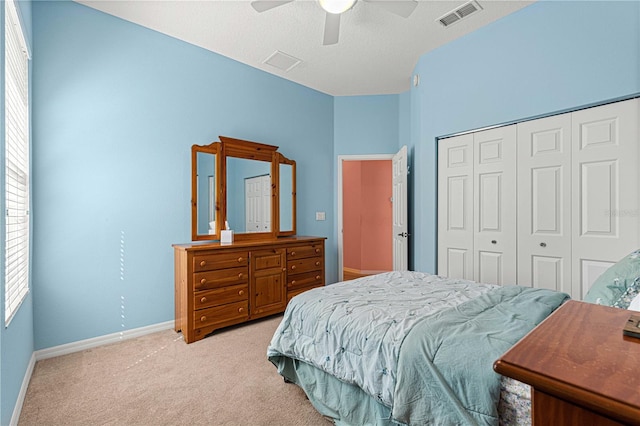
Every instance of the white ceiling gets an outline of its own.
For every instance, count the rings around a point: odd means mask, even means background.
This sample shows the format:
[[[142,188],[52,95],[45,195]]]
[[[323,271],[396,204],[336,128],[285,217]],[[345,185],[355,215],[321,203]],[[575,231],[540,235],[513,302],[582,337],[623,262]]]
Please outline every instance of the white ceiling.
[[[521,0],[477,0],[483,9],[446,28],[437,21],[440,17],[464,4],[468,0],[421,0],[409,19],[397,16],[371,3],[358,1],[353,8],[342,15],[339,43],[323,47],[323,38],[325,13],[315,0],[298,0],[261,13],[255,11],[248,0],[77,0],[82,4],[160,32],[333,96],[385,94],[401,93],[409,89],[414,68],[421,55],[528,5],[534,2]],[[287,72],[262,63],[277,50],[299,59],[301,63]]]

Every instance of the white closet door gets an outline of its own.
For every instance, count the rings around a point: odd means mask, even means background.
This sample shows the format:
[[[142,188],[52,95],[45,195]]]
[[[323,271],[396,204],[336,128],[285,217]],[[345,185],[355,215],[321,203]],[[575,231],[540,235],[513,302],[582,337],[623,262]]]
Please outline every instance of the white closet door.
[[[518,250],[518,284],[538,288],[544,288],[571,293],[571,121],[571,114],[564,114],[517,124],[518,178],[518,206],[517,210],[518,232],[517,238]]]
[[[467,134],[438,141],[438,274],[454,278],[473,279],[473,140],[473,134]]]
[[[516,126],[513,125],[474,133],[474,213],[474,279],[480,282],[498,284],[515,284],[517,280],[516,269]]]
[[[271,189],[270,176],[266,175],[245,179],[245,206],[246,232],[250,233],[255,232],[269,232],[271,228]]]
[[[610,265],[619,260],[638,246],[639,236],[639,155],[638,146],[639,140],[638,123],[640,116],[638,99],[634,99],[572,113],[572,132],[573,156],[572,163],[573,185],[572,208],[573,212],[572,249],[572,264],[574,279],[573,296],[582,298],[598,275]]]

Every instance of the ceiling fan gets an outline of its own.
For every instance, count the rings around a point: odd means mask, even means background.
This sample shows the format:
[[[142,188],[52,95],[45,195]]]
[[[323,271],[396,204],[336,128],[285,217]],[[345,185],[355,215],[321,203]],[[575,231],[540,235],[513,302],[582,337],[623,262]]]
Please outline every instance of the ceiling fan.
[[[340,20],[340,15],[353,7],[358,0],[318,0],[319,5],[326,11],[324,34],[323,45],[329,45],[336,44],[339,38]],[[407,18],[412,14],[418,3],[416,0],[359,0],[367,3],[371,3],[401,17]],[[258,12],[263,12],[291,2],[294,0],[255,0],[251,2],[252,7]]]

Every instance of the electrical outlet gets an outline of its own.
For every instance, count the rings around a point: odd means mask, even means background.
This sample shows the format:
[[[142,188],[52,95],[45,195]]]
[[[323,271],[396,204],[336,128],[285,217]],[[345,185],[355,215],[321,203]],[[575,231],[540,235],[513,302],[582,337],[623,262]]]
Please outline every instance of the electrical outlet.
[[[316,221],[322,221],[326,220],[326,216],[325,212],[316,212]]]

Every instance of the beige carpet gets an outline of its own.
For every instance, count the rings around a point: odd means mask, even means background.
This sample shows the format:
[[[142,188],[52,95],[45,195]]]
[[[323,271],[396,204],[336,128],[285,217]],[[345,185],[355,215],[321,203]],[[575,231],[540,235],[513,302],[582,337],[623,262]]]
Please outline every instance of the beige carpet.
[[[169,330],[64,356],[38,361],[31,379],[18,425],[301,425],[317,425],[326,426],[332,424],[315,410],[296,385],[284,383],[274,367],[266,358],[266,348],[282,316],[278,316],[215,332],[203,340],[188,345],[183,342],[181,335]]]

